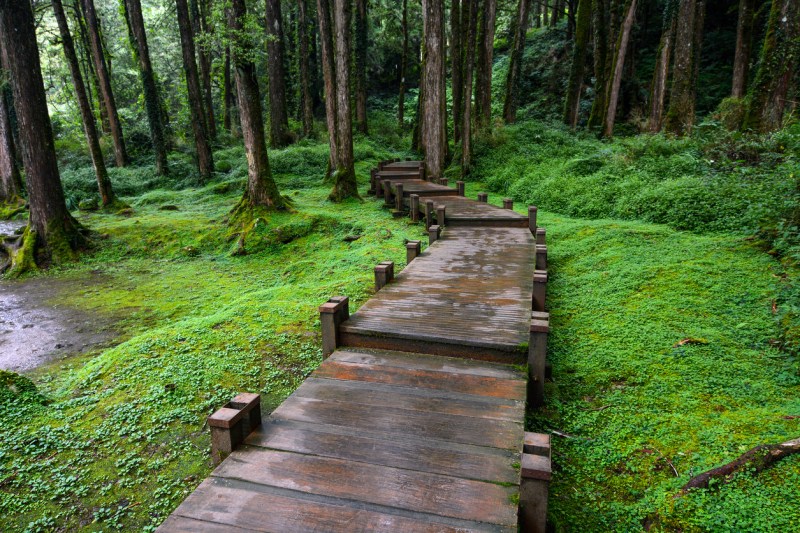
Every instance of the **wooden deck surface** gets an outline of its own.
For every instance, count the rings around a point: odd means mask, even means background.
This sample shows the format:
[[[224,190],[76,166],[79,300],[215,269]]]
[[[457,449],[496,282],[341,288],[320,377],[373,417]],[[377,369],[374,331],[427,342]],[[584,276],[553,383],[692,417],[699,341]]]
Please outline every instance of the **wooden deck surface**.
[[[461,196],[450,195],[452,196],[439,196],[434,199],[435,206],[445,205],[446,213],[446,218],[450,225],[459,226],[505,227],[515,227],[528,228],[528,217],[509,209],[504,209],[484,202],[480,202]],[[419,213],[424,214],[424,202],[420,201]],[[405,199],[405,205],[410,206],[410,199]]]

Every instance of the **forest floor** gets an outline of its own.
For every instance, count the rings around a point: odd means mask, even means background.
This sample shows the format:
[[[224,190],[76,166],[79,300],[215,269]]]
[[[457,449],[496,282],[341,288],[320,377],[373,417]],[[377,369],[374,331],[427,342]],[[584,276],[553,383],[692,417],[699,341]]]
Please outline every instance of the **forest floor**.
[[[44,365],[22,377],[0,373],[0,403],[0,529],[12,531],[151,530],[211,471],[206,416],[238,391],[260,391],[267,411],[292,392],[321,361],[317,306],[333,294],[348,295],[354,310],[372,294],[372,266],[386,259],[405,265],[404,239],[423,239],[423,228],[395,218],[376,201],[328,203],[326,188],[277,174],[283,193],[294,201],[295,212],[268,215],[248,237],[246,256],[232,257],[233,242],[224,217],[240,196],[241,179],[224,175],[203,188],[151,191],[125,198],[134,208],[133,215],[81,214],[81,221],[102,235],[94,252],[73,265],[43,273],[25,283],[95,280],[54,295],[60,308],[74,309],[100,323],[113,322],[119,345]],[[635,221],[579,219],[540,210],[540,225],[547,227],[550,273],[548,300],[553,323],[549,355],[554,370],[544,410],[529,414],[529,427],[554,434],[554,471],[549,516],[559,531],[641,531],[647,523],[653,531],[767,531],[800,529],[800,457],[789,458],[761,474],[742,473],[731,483],[674,497],[691,475],[729,461],[756,444],[781,442],[800,435],[800,380],[793,357],[773,346],[779,333],[772,306],[785,267],[743,235],[723,233],[701,235]],[[358,163],[362,190],[375,157]],[[484,185],[470,181],[466,193],[473,197]],[[500,203],[502,194],[490,194],[490,202]]]

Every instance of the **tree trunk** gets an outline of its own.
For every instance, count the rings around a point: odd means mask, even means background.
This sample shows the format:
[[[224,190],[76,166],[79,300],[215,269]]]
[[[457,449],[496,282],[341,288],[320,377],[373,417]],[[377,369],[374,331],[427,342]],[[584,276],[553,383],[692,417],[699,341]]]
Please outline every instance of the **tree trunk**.
[[[86,27],[82,9],[80,6],[80,0],[75,0],[73,8],[76,14],[75,18],[77,22],[80,40],[80,48],[85,62],[84,66],[85,78],[90,82],[87,86],[90,102],[94,103],[92,96],[92,88],[97,98],[97,112],[100,117],[100,122],[102,133],[111,134],[111,129],[106,105],[104,101],[100,83],[92,61],[90,40]]]
[[[650,109],[648,120],[648,131],[655,133],[661,131],[665,104],[667,83],[669,76],[669,69],[677,23],[677,19],[673,9],[671,13],[665,13],[663,32],[657,53],[653,79],[651,84]]]
[[[196,57],[192,27],[190,21],[188,7],[186,0],[176,0],[176,8],[180,35],[190,114],[196,147],[198,168],[201,180],[205,182],[213,177],[214,167],[213,159],[204,113],[203,100],[195,57]]]
[[[740,0],[737,27],[737,38],[736,43],[731,96],[734,98],[743,98],[746,92],[751,54],[754,22],[754,0]]]
[[[699,54],[696,41],[698,6],[704,2],[695,0],[681,0],[678,13],[672,87],[670,95],[670,104],[664,123],[664,127],[667,131],[676,135],[690,134],[694,121],[695,88],[695,74],[698,66]]]
[[[70,70],[76,99],[80,110],[84,131],[97,180],[101,203],[104,207],[114,205],[116,198],[107,171],[97,132],[95,119],[85,87],[73,41],[61,0],[51,0],[52,6],[57,23],[66,60]]]
[[[309,21],[307,15],[307,0],[297,0],[298,10],[298,36],[300,48],[299,60],[301,103],[301,115],[303,127],[303,133],[304,137],[310,137],[313,132],[313,104],[311,92],[312,77],[311,76],[309,52],[310,54],[309,39],[313,38],[309,28]]]
[[[17,165],[13,131],[10,119],[10,107],[12,103],[12,98],[10,94],[10,89],[7,85],[0,87],[0,204],[7,203],[18,203],[22,194],[22,179]],[[0,67],[0,76],[6,80],[8,75],[4,67]],[[2,51],[3,43],[0,41],[0,64],[2,64]]]
[[[267,44],[270,117],[270,144],[273,148],[284,147],[291,143],[291,136],[288,125],[284,63],[283,32],[280,0],[266,0],[266,24],[268,40]]]
[[[518,98],[519,84],[521,76],[521,69],[527,30],[527,23],[530,0],[519,0],[517,10],[517,15],[513,27],[513,41],[510,55],[508,72],[506,82],[506,91],[503,114],[505,122],[509,124],[515,122],[518,103]]]
[[[125,16],[128,25],[129,35],[135,58],[138,64],[140,76],[143,88],[145,107],[147,113],[151,137],[155,158],[156,174],[161,175],[168,174],[166,139],[162,119],[161,103],[150,58],[141,5],[141,0],[124,0]]]
[[[591,129],[599,128],[605,122],[607,77],[608,39],[609,33],[608,0],[593,0],[592,4],[593,12],[592,27],[593,25],[594,67],[595,78],[594,89],[594,98],[587,126]]]
[[[493,50],[497,0],[484,0],[482,13],[480,33],[478,39],[475,97],[475,117],[476,129],[484,128],[490,125],[491,119],[492,73]]]
[[[91,47],[91,53],[95,70],[99,80],[101,98],[106,109],[114,147],[116,167],[124,167],[128,162],[128,157],[124,141],[121,124],[111,84],[110,74],[107,68],[100,33],[99,23],[95,11],[94,0],[82,0],[83,14],[87,24],[87,30]]]
[[[754,81],[749,92],[749,105],[745,116],[744,127],[762,132],[774,131],[781,127],[793,76],[796,75],[800,54],[800,6],[796,0],[773,0],[761,53],[761,57]]]
[[[463,102],[462,98],[463,90],[463,68],[464,60],[462,48],[461,15],[461,0],[451,0],[451,6],[450,19],[451,23],[450,40],[450,59],[452,78],[451,88],[452,94],[452,108],[454,131],[454,140],[456,143],[460,141],[461,128],[460,119],[463,114],[462,108]]]
[[[356,13],[355,22],[355,83],[356,129],[360,132],[366,135],[368,133],[367,116],[367,76],[366,72],[368,37],[367,0],[355,0]]]
[[[541,4],[540,0],[532,0],[532,5],[531,7],[532,11],[533,23],[533,27],[537,28],[541,28]]]
[[[331,6],[329,0],[317,0],[317,7],[319,23],[319,31],[321,47],[321,55],[324,84],[324,89],[327,127],[330,147],[329,164],[326,175],[326,179],[332,179],[334,173],[339,166],[338,153],[337,122],[336,95],[336,88],[337,84],[333,45],[333,32],[331,16]]]
[[[70,214],[67,208],[60,179],[51,124],[49,119],[32,12],[28,1],[0,0],[0,42],[2,46],[3,64],[9,71],[18,123],[30,207],[29,230],[33,232],[34,243],[54,264],[75,258],[76,252],[85,246],[85,239],[81,233],[81,227]]]
[[[407,4],[408,0],[402,0],[402,17],[401,24],[402,26],[403,40],[400,69],[400,85],[398,99],[398,120],[399,126],[402,130],[404,126],[404,113],[405,101],[406,79],[406,72],[408,56],[408,35]]]
[[[471,117],[474,62],[470,60],[465,60],[464,65],[464,90],[463,94],[464,102],[462,122],[462,139],[461,143],[462,147],[461,168],[462,177],[466,176],[470,173],[471,167]],[[461,20],[466,20],[467,26],[465,33],[467,43],[465,49],[465,58],[470,58],[474,57],[475,47],[476,28],[478,15],[478,0],[464,0],[463,8],[468,14],[467,18]]]
[[[337,165],[333,178],[333,188],[329,196],[330,201],[338,202],[348,198],[359,198],[354,167],[351,105],[350,100],[351,95],[350,90],[351,48],[350,44],[351,30],[352,5],[350,0],[334,0],[333,18],[335,33],[336,109],[336,131],[338,155]]]
[[[565,102],[564,119],[565,123],[574,129],[577,124],[579,114],[580,98],[584,77],[585,63],[589,37],[591,18],[591,0],[579,0],[576,22],[575,41],[573,52],[572,63]]]
[[[422,76],[424,97],[422,108],[424,119],[421,124],[420,138],[422,151],[424,155],[428,180],[437,180],[442,177],[447,153],[445,102],[445,58],[444,9],[443,0],[423,0],[424,66]]]
[[[624,21],[618,38],[611,82],[609,88],[607,109],[603,135],[609,138],[613,136],[613,132],[623,71],[631,30],[634,22],[637,0],[628,0],[628,4]]]
[[[205,126],[209,141],[212,142],[217,138],[217,131],[212,94],[211,71],[212,60],[208,47],[202,43],[199,47],[195,46],[198,52],[199,75],[203,94],[202,103],[202,107],[204,114]],[[192,30],[195,37],[199,35],[205,35],[209,33],[208,21],[209,0],[191,0],[190,10],[192,22]]]
[[[577,19],[576,10],[578,0],[569,0],[566,2],[567,14],[567,29],[566,38],[569,42],[572,40],[576,30],[576,23]]]
[[[272,208],[279,209],[285,208],[285,204],[272,177],[269,164],[259,88],[256,76],[256,67],[252,60],[253,52],[249,37],[245,35],[243,30],[246,13],[245,0],[231,0],[228,10],[228,25],[233,35],[232,54],[238,97],[239,112],[248,166],[248,181],[243,197],[238,206],[234,209],[234,213],[254,207]]]
[[[229,45],[225,50],[225,57],[223,75],[223,97],[224,101],[223,114],[223,126],[232,136],[237,137],[237,130],[234,126],[233,116],[235,104],[235,97],[233,83],[231,75],[231,50]]]

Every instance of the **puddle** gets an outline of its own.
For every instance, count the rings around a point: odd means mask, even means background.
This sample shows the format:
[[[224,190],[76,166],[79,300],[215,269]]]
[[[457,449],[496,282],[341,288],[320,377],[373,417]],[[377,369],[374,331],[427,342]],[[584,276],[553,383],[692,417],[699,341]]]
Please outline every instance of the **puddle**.
[[[28,222],[21,220],[0,220],[0,235],[12,235],[19,229],[25,226]]]

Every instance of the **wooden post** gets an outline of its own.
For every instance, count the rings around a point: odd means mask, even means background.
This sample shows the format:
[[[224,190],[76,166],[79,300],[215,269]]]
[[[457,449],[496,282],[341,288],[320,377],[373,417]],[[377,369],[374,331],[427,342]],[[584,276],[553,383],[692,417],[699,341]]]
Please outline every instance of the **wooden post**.
[[[333,297],[319,307],[321,327],[322,331],[323,357],[325,358],[335,351],[339,344],[339,325],[349,318],[349,298],[340,296],[338,297]]]
[[[215,465],[220,463],[242,443],[247,435],[261,425],[260,395],[250,393],[243,393],[238,395],[230,402],[208,417],[207,421],[211,430],[212,444],[212,459]]]
[[[536,234],[535,232],[536,240],[536,244],[539,245],[545,245],[546,243],[546,229],[541,227],[537,228],[536,229]]]
[[[420,198],[418,194],[410,194],[410,213],[412,222],[419,222],[419,198]]]
[[[384,202],[385,206],[392,206],[392,196],[391,181],[387,179],[382,181],[383,186]]]
[[[437,224],[438,224],[440,228],[445,226],[445,215],[446,207],[443,205],[438,205],[437,208]]]
[[[394,278],[394,263],[390,261],[384,261],[374,267],[375,283],[375,288],[376,292],[380,290]]]
[[[420,162],[419,167],[420,179],[425,180],[427,180],[427,177],[426,170],[424,162]]]
[[[503,209],[506,209],[513,210],[513,199],[509,198],[504,198],[503,201]]]
[[[528,403],[530,407],[538,407],[544,404],[544,386],[547,344],[547,339],[549,331],[549,314],[544,312],[532,312],[532,317],[530,326],[528,358],[529,380],[527,392],[528,394]]]
[[[441,177],[439,180],[439,184],[445,186],[449,185],[448,184],[448,178],[444,177]]]
[[[536,244],[536,249],[535,270],[547,270],[547,246]]]
[[[462,197],[465,196],[465,182],[460,180],[456,182],[457,188],[457,194]]]
[[[387,267],[388,269],[388,282],[389,282],[393,281],[394,277],[394,262],[392,261],[383,261],[378,265],[383,265]]]
[[[407,257],[407,264],[411,263],[421,252],[421,241],[417,240],[410,240],[406,243]]]
[[[402,212],[404,208],[403,195],[403,191],[404,187],[402,182],[397,182],[395,186],[396,193],[395,198],[395,207],[398,212]]]
[[[529,228],[531,233],[535,235],[537,227],[537,211],[538,211],[536,206],[529,206],[528,208]]]
[[[377,169],[371,169],[370,172],[370,187],[368,191],[368,194],[374,194],[375,190],[375,186],[376,179]]]
[[[433,223],[433,218],[434,204],[433,200],[425,200],[425,215],[426,229],[429,229]]]
[[[551,447],[549,435],[543,434],[525,433],[521,465],[520,508],[519,514],[521,531],[528,533],[545,533],[549,487],[552,474],[551,463]]]
[[[541,312],[545,311],[546,285],[547,287],[548,276],[547,271],[541,270],[535,270],[533,278],[532,307],[532,311],[537,311]]]
[[[480,192],[482,193],[478,193],[477,198],[478,202],[482,202],[484,203],[488,202],[488,194],[484,192]]]
[[[261,425],[261,416],[260,395],[255,393],[240,393],[231,400],[230,407],[241,410],[245,413],[243,434],[244,438]]]
[[[429,245],[433,244],[436,240],[438,240],[440,233],[440,227],[437,225],[431,225],[428,229],[429,241]]]

